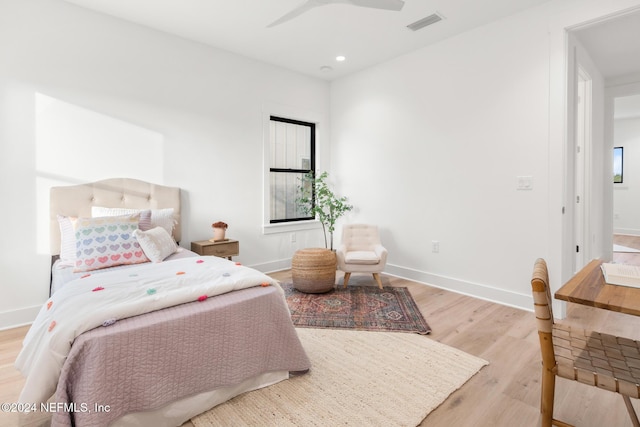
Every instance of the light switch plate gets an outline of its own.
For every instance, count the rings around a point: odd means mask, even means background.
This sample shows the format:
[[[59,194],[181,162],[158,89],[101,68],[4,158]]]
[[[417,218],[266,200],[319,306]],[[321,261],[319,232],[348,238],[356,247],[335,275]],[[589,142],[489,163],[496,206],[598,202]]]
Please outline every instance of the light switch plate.
[[[517,190],[532,190],[533,188],[533,177],[531,176],[517,176]]]

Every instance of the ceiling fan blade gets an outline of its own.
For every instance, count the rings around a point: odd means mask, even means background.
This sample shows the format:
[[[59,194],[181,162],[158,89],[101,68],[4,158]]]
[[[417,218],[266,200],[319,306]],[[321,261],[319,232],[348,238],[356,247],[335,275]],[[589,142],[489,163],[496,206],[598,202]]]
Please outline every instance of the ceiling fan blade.
[[[400,11],[403,7],[405,2],[402,0],[349,0],[348,2],[356,6],[396,11]]]
[[[322,5],[315,0],[309,0],[303,4],[292,10],[278,19],[267,26],[267,28],[273,27],[279,25],[296,17],[320,5]]]
[[[350,4],[356,6],[396,11],[400,11],[403,7],[405,2],[402,0],[307,0],[305,3],[295,8],[267,26],[269,28],[279,25],[292,19],[316,7],[334,3],[341,3]]]

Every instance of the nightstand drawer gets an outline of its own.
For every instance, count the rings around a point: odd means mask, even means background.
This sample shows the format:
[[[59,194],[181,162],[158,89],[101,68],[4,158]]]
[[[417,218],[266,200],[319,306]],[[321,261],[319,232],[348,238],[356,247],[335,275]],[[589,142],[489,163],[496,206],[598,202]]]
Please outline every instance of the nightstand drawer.
[[[222,257],[226,257],[237,256],[239,253],[239,241],[230,241],[228,242],[220,243],[213,245],[203,246],[203,255],[212,255]]]
[[[224,257],[229,259],[233,256],[239,255],[239,242],[236,240],[230,240],[218,242],[213,242],[207,240],[203,241],[191,242],[191,249],[192,251],[204,256],[213,256]]]

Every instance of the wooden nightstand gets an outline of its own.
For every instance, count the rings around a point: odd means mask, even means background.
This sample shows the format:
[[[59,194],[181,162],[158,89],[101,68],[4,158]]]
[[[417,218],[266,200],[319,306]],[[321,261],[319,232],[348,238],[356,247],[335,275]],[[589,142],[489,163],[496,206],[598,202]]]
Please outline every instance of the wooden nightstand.
[[[200,255],[211,255],[221,257],[225,257],[230,260],[235,256],[239,255],[239,241],[230,239],[224,241],[212,242],[209,240],[191,242],[191,250]]]

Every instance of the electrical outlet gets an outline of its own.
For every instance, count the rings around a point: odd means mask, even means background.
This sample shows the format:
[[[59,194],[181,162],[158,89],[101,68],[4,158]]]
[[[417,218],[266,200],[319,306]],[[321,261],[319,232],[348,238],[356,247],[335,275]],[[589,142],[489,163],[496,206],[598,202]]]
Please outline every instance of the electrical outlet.
[[[296,241],[296,233],[291,233],[290,237],[290,241],[291,243],[295,243]]]
[[[439,253],[439,241],[432,240],[432,252],[435,253]]]

